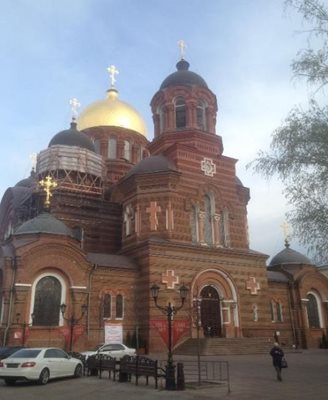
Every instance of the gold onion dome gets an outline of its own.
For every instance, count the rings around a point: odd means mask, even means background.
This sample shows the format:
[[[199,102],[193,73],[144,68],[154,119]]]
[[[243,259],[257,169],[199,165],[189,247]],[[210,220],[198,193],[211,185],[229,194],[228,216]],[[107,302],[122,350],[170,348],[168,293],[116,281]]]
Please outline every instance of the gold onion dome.
[[[94,102],[83,111],[81,113],[78,118],[77,122],[79,131],[89,128],[101,126],[112,126],[130,129],[139,133],[146,137],[147,137],[147,131],[145,122],[139,113],[130,105],[118,99],[118,91],[113,87],[108,90],[106,99]]]

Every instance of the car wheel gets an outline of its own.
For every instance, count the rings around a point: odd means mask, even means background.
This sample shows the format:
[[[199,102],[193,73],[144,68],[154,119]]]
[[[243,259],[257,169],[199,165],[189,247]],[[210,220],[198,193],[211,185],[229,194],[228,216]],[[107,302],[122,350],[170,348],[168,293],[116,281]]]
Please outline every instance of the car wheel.
[[[6,385],[11,386],[15,385],[16,381],[15,379],[6,379],[4,380]]]
[[[44,385],[48,383],[49,379],[49,370],[45,368],[45,369],[42,370],[39,377],[38,382],[40,385]]]
[[[78,365],[77,365],[74,372],[74,376],[75,378],[79,378],[82,377],[83,372],[82,367],[80,364]]]

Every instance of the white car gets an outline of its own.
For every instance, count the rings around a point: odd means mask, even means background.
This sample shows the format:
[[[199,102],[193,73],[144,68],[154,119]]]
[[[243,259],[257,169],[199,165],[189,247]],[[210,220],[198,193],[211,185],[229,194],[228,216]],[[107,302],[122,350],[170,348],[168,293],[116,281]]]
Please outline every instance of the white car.
[[[17,351],[9,357],[0,361],[0,378],[4,379],[5,383],[8,385],[13,385],[17,380],[38,381],[39,384],[45,385],[49,379],[72,376],[77,377],[81,377],[83,373],[83,365],[81,361],[75,358],[70,357],[66,352],[58,348],[25,348]]]
[[[109,355],[112,357],[119,359],[127,355],[133,356],[136,355],[136,351],[134,348],[130,348],[123,344],[117,343],[113,343],[111,344],[105,344],[95,350],[91,351],[82,352],[81,354],[85,355],[87,357],[86,358],[92,355],[99,354],[104,354]]]

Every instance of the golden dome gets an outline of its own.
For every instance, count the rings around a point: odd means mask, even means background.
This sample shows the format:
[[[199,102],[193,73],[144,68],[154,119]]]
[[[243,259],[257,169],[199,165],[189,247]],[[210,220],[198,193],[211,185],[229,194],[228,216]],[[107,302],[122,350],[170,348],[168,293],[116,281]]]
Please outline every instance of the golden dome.
[[[112,88],[107,91],[107,95],[106,99],[95,102],[85,109],[79,116],[77,121],[78,129],[82,130],[93,127],[102,126],[113,126],[126,128],[137,132],[146,137],[147,135],[147,131],[145,123],[141,116],[133,107],[118,99],[118,91],[114,88]]]

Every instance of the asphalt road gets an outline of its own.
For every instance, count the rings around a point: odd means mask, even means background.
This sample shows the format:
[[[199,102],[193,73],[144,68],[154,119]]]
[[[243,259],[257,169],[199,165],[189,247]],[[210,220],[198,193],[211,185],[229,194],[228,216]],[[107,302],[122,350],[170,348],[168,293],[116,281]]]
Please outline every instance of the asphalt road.
[[[163,389],[164,382],[160,382],[160,387],[156,390],[151,377],[148,387],[143,381],[137,386],[133,383],[121,383],[110,380],[105,376],[101,379],[97,377],[85,377],[78,379],[68,379],[53,381],[44,386],[28,383],[20,383],[13,387],[8,387],[0,379],[0,400],[87,400],[91,399],[104,400],[137,400],[170,399],[189,400],[193,399],[202,400],[220,399],[239,400],[257,399],[262,400],[279,400],[283,399],[292,400],[326,400],[328,396],[328,350],[316,350],[299,353],[287,353],[289,368],[283,371],[283,382],[277,382],[269,355],[229,356],[221,359],[229,361],[231,381],[231,393],[227,395],[227,387],[223,385],[204,385],[200,388],[187,385],[187,389],[183,391],[167,391]],[[220,356],[214,359],[221,360]]]

